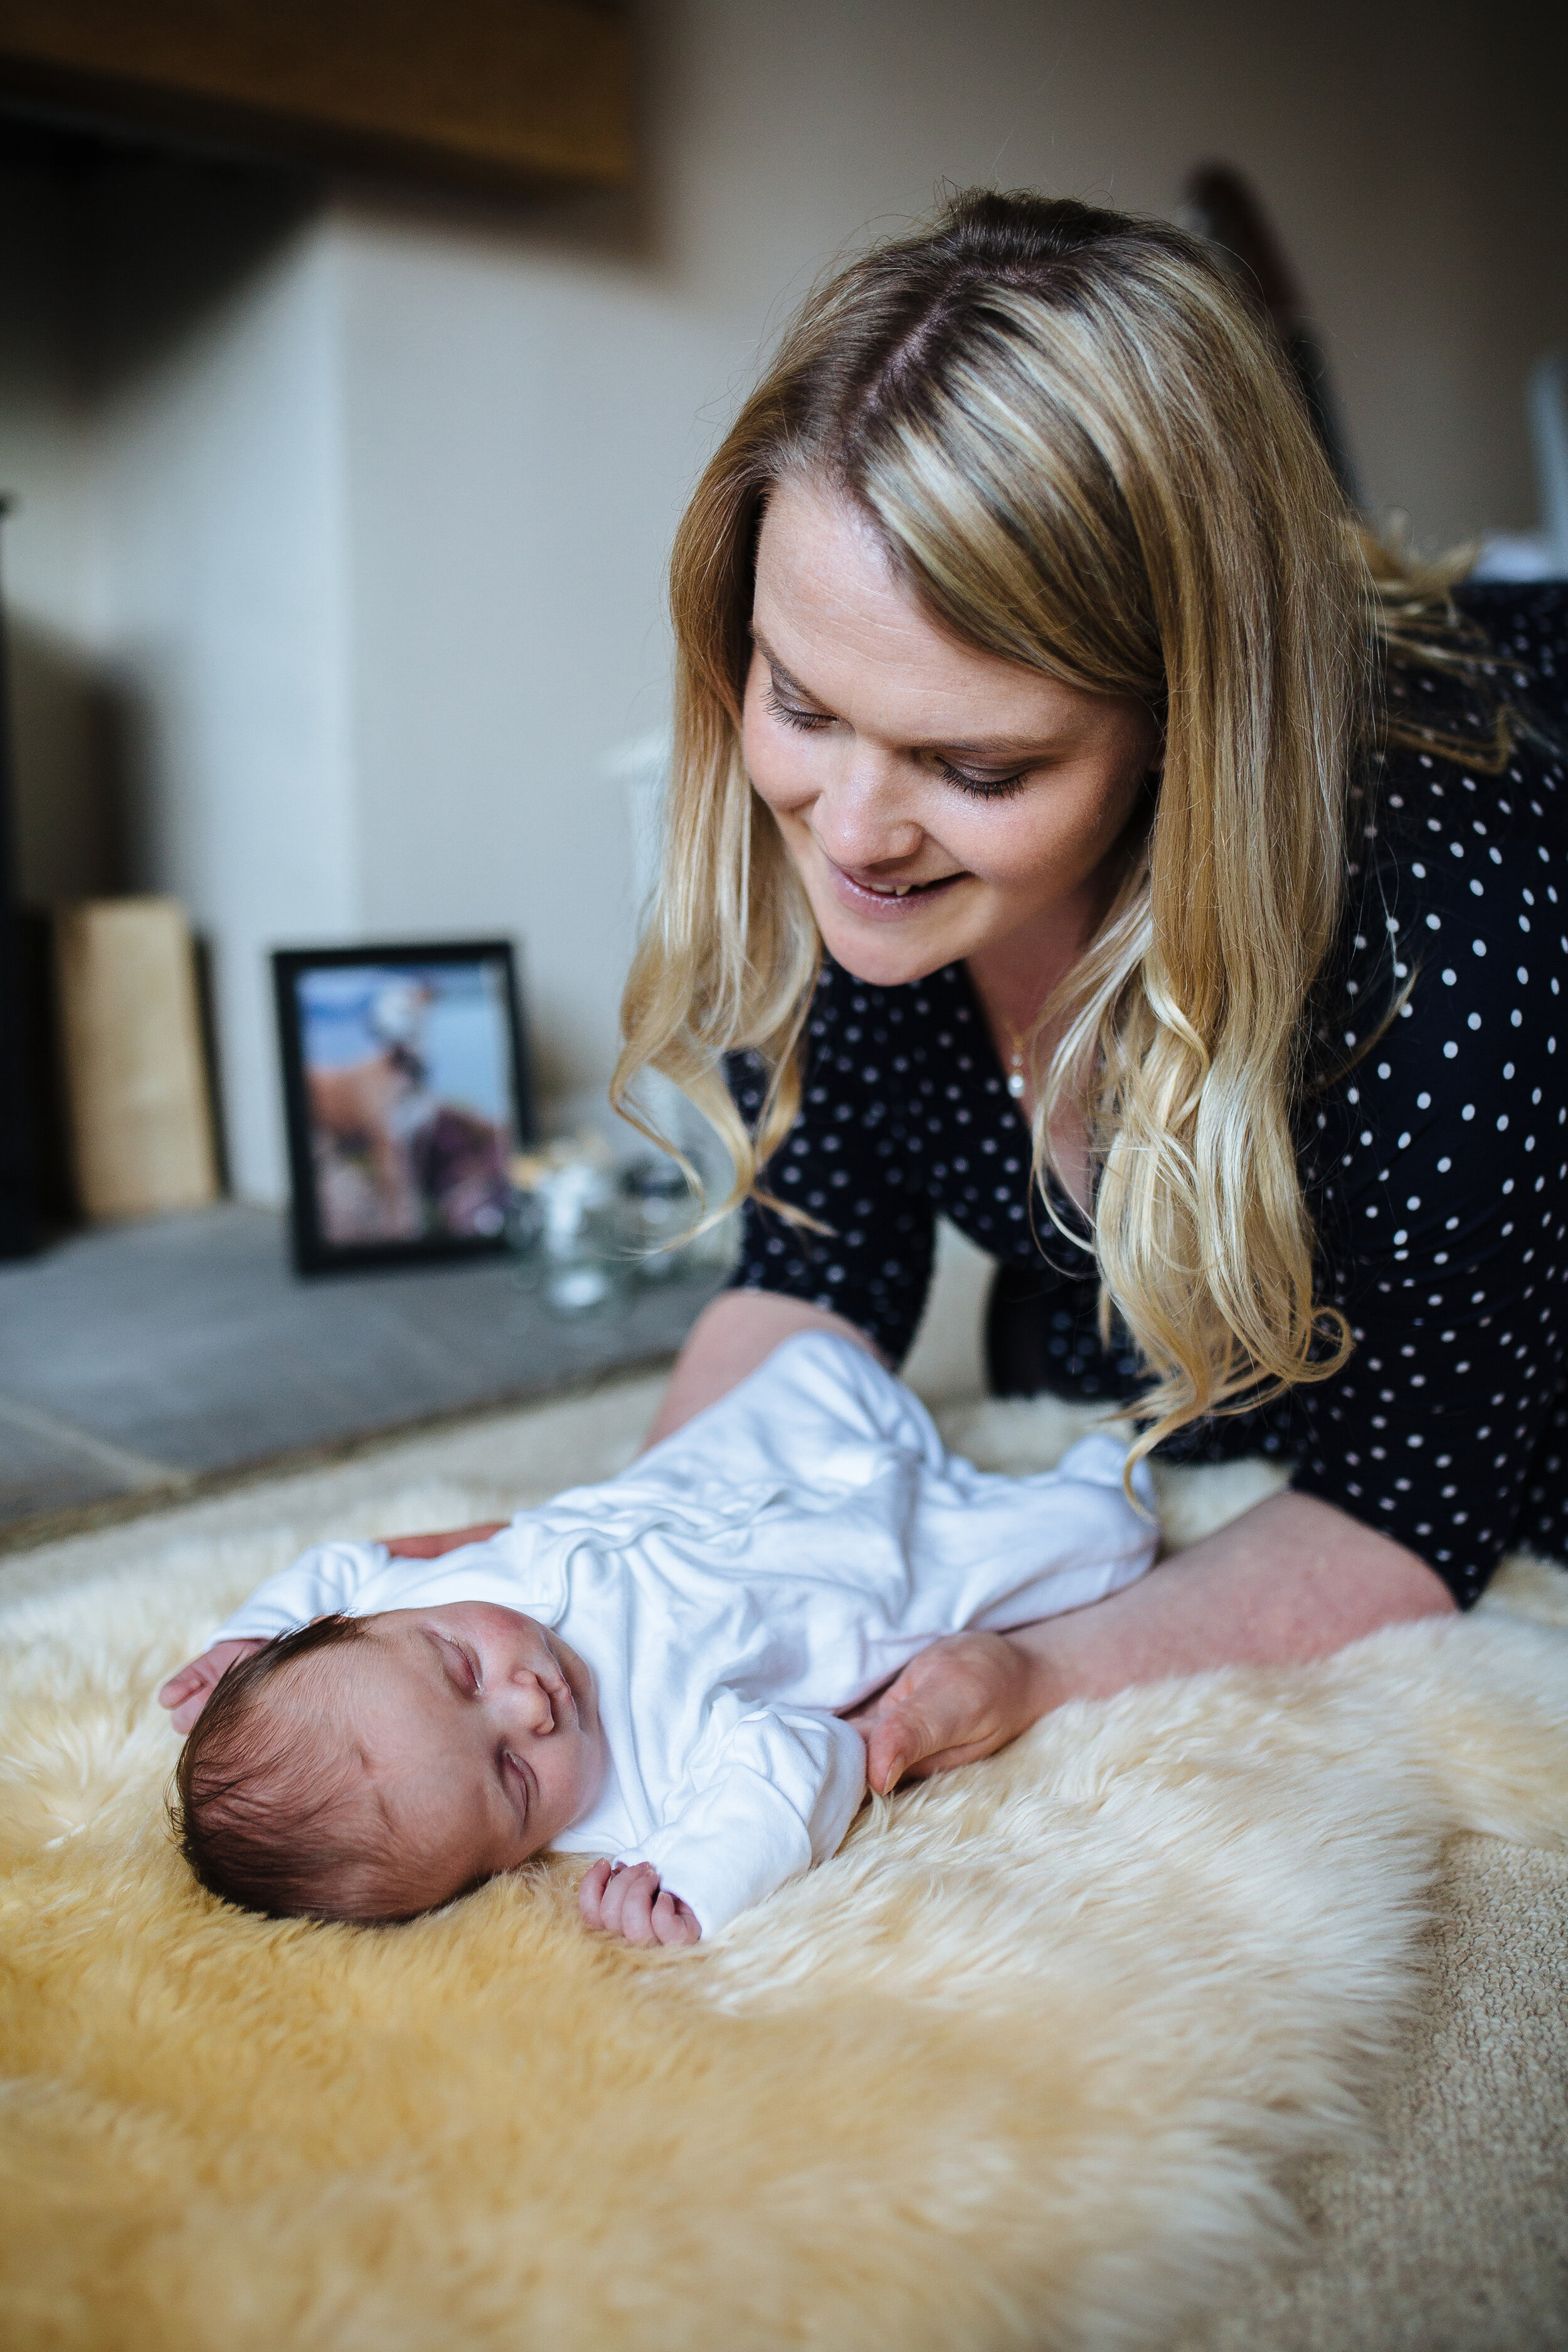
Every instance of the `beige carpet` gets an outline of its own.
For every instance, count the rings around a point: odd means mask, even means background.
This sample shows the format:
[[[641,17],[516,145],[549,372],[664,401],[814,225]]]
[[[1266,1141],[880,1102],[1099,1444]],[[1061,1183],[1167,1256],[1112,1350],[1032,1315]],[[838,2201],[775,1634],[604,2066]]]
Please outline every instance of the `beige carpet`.
[[[174,1743],[150,1699],[156,1680],[248,1584],[315,1533],[450,1522],[610,1469],[632,1451],[657,1385],[641,1381],[0,1563],[0,2336],[8,2347],[1182,2347],[1184,2352],[1503,2351],[1564,2342],[1564,1844],[1568,1840],[1568,1579],[1521,1563],[1472,1620],[1387,1635],[1302,1675],[1218,1675],[1060,1713],[1002,1759],[866,1814],[841,1856],[694,1955],[661,1960],[588,1944],[574,1925],[566,1869],[523,1874],[406,1931],[322,1930],[237,1918],[189,1887],[158,1822]],[[1059,1411],[954,1407],[949,1433],[998,1467],[1051,1459],[1075,1424]],[[1267,1488],[1266,1471],[1167,1479],[1167,1523],[1188,1538]]]
[[[1429,1944],[1432,1971],[1417,2016],[1375,2101],[1369,2147],[1305,2167],[1290,2186],[1311,2233],[1302,2259],[1261,2276],[1182,2339],[1182,2352],[1553,2352],[1568,2344],[1568,1858],[1492,1839],[1460,1837],[1449,1843]]]

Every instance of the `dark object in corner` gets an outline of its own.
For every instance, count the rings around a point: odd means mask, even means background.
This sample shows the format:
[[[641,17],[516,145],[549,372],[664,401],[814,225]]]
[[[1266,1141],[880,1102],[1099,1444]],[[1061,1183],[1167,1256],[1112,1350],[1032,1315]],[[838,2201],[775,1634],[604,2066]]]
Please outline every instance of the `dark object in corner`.
[[[3,606],[0,603],[0,1260],[28,1255],[36,1246],[33,1161],[27,1059],[23,1017],[21,947],[18,915],[9,682]],[[9,509],[10,499],[0,498],[0,520]]]
[[[1186,184],[1182,216],[1186,225],[1219,248],[1230,259],[1238,285],[1275,328],[1301,389],[1318,437],[1349,502],[1358,507],[1362,500],[1328,376],[1326,361],[1284,251],[1259,199],[1241,173],[1224,164],[1206,164],[1192,172]]]
[[[362,170],[508,191],[550,185],[626,186],[633,172],[631,26],[621,0],[7,0],[0,14],[0,107],[9,112],[189,150],[310,168]]]

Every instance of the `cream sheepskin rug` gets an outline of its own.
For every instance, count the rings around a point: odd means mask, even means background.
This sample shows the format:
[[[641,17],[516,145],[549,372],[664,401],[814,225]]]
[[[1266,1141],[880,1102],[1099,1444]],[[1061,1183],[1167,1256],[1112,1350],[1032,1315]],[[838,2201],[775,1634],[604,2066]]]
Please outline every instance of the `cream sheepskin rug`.
[[[1061,1710],[1001,1758],[864,1811],[839,1857],[690,1954],[642,1956],[588,1939],[576,1924],[570,1864],[537,1867],[401,1930],[269,1924],[226,1910],[191,1885],[166,1836],[161,1804],[177,1746],[151,1694],[241,1593],[316,1535],[458,1523],[617,1466],[650,1405],[647,1382],[499,1423],[339,1472],[0,1563],[0,1854],[5,1871],[0,2125],[0,2336],[11,2350],[484,2352],[486,2347],[905,2352],[1160,2345],[1297,2228],[1280,2178],[1292,2158],[1348,2144],[1420,1984],[1420,1930],[1446,1835],[1474,1830],[1547,1848],[1568,1840],[1568,1578],[1518,1561],[1474,1617],[1383,1634],[1323,1666],[1284,1674],[1223,1673]],[[1062,1411],[1007,1406],[948,1415],[952,1441],[995,1466],[1041,1466],[1078,1426]],[[1269,1473],[1248,1467],[1165,1477],[1166,1522],[1187,1538],[1268,1490]]]

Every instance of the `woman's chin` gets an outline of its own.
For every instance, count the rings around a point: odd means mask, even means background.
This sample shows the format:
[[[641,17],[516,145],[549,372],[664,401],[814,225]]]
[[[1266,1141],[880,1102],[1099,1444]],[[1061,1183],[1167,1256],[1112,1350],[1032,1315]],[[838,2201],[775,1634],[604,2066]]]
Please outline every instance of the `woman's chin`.
[[[835,963],[866,985],[884,988],[906,985],[925,978],[958,959],[963,950],[932,944],[912,935],[891,939],[883,934],[868,938],[853,929],[830,933],[824,927],[824,942]]]
[[[971,943],[965,935],[971,927],[953,922],[950,907],[933,908],[896,921],[858,919],[836,903],[813,906],[826,950],[839,967],[869,986],[890,987],[912,983],[966,956]]]

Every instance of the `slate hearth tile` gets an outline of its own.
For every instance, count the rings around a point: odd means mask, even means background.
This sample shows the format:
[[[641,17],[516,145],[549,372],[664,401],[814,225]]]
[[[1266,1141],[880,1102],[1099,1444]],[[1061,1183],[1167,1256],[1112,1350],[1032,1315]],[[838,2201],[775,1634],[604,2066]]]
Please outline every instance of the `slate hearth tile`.
[[[22,1266],[0,1270],[0,1394],[175,1472],[213,1472],[384,1431],[438,1414],[549,1391],[569,1381],[672,1354],[716,1284],[713,1276],[646,1287],[605,1321],[559,1322],[516,1284],[508,1260],[300,1281],[289,1269],[279,1215],[228,1203],[218,1210],[87,1234]],[[16,1487],[24,1496],[36,1472],[19,1467]]]

